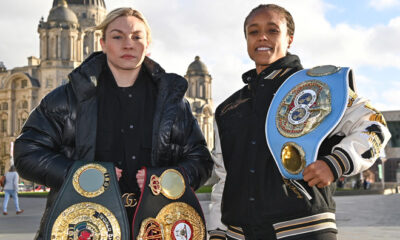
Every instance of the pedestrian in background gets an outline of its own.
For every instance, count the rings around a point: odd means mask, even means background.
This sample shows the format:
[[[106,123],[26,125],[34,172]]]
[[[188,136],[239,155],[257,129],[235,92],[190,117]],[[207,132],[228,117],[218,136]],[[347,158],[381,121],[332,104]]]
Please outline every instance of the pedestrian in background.
[[[10,168],[8,173],[6,173],[5,177],[5,181],[4,190],[5,194],[3,204],[3,215],[7,215],[8,214],[7,209],[8,203],[10,196],[13,198],[15,207],[16,209],[16,214],[21,214],[24,210],[20,209],[19,205],[18,194],[18,186],[19,176],[14,165],[13,164]]]

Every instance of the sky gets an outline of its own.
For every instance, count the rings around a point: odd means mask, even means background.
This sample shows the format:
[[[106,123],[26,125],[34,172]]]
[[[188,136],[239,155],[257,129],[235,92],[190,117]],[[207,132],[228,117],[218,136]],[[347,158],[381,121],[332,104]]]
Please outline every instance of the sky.
[[[256,66],[248,57],[243,30],[243,21],[251,9],[263,3],[276,3],[286,8],[293,16],[296,26],[294,41],[289,51],[299,56],[305,68],[328,64],[353,68],[358,94],[369,99],[375,107],[381,110],[400,110],[399,98],[400,94],[400,0],[273,0],[267,1],[245,0],[105,0],[107,11],[126,6],[136,8],[142,12],[147,19],[152,30],[153,42],[150,49],[151,57],[167,71],[185,75],[189,64],[194,61],[195,56],[200,56],[201,61],[205,63],[212,78],[212,93],[214,108],[233,93],[244,86],[240,75]],[[27,65],[27,56],[39,56],[39,38],[37,27],[41,17],[47,19],[53,0],[0,0],[0,59],[8,69]]]

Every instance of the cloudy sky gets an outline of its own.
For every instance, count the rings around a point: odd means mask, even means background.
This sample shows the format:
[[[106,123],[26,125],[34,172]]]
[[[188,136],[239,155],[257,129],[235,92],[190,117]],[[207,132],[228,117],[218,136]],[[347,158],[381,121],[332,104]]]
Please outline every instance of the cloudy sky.
[[[243,20],[251,9],[262,3],[277,3],[288,9],[293,15],[296,25],[296,31],[290,52],[300,56],[304,67],[308,68],[318,65],[329,64],[352,67],[354,71],[359,94],[369,98],[376,107],[382,110],[400,110],[400,0],[282,0],[278,1],[234,0],[105,0],[108,11],[125,5],[139,9],[146,16],[152,29],[154,38],[151,50],[151,57],[161,64],[167,71],[184,75],[189,65],[197,54],[206,65],[213,79],[213,91],[214,107],[235,91],[243,86],[240,74],[254,67],[247,54],[243,30]],[[27,56],[39,56],[39,42],[37,26],[42,15],[46,20],[54,0],[0,0],[0,59],[8,69],[27,65]]]

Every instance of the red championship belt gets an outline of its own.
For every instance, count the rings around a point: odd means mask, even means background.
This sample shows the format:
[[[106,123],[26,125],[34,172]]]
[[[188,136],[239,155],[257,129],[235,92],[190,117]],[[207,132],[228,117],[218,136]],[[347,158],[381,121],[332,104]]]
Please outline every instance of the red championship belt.
[[[175,169],[161,168],[155,169],[146,169],[146,181],[134,216],[132,232],[133,239],[140,240],[206,240],[206,233],[204,216],[199,202],[195,194],[185,179],[181,172]]]

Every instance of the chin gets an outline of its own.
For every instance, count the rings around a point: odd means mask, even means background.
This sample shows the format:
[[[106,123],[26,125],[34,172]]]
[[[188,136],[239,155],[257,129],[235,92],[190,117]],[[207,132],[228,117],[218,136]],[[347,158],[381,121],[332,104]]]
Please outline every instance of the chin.
[[[124,70],[129,71],[134,70],[140,67],[142,65],[137,65],[139,66],[124,66],[118,67],[122,70]]]
[[[273,63],[275,61],[258,61],[260,62],[256,62],[255,61],[256,65],[261,66],[267,66]]]
[[[117,67],[122,70],[132,70],[136,69],[141,66],[141,63],[125,63],[121,64],[118,64]]]

